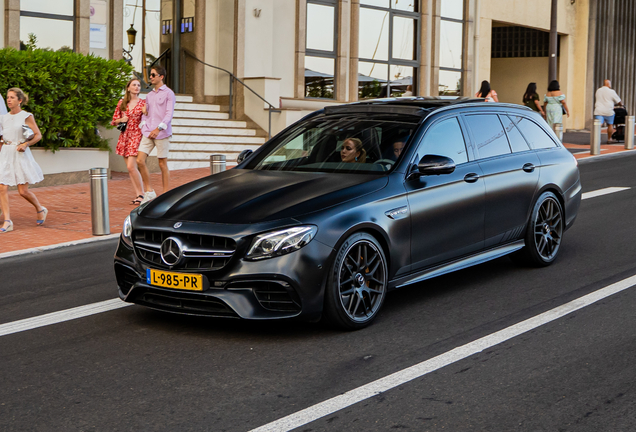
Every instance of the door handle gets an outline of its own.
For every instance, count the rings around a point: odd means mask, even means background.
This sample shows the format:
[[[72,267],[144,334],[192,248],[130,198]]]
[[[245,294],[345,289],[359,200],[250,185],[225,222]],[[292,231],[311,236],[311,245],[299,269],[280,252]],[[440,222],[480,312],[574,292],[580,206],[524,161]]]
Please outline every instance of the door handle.
[[[523,171],[530,173],[534,171],[535,167],[532,163],[527,163],[523,165]]]
[[[465,182],[472,183],[476,182],[479,178],[479,175],[475,173],[470,173],[465,175],[464,180]]]

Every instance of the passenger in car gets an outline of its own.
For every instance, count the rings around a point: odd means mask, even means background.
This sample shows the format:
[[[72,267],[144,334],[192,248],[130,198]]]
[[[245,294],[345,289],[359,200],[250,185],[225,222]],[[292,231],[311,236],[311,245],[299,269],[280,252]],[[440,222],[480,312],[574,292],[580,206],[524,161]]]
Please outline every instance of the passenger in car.
[[[341,156],[342,162],[353,163],[366,163],[366,152],[364,148],[360,139],[356,138],[348,138],[343,141],[341,152]]]
[[[396,160],[398,159],[405,145],[405,143],[406,139],[400,138],[402,139],[399,139],[393,143],[393,159]]]

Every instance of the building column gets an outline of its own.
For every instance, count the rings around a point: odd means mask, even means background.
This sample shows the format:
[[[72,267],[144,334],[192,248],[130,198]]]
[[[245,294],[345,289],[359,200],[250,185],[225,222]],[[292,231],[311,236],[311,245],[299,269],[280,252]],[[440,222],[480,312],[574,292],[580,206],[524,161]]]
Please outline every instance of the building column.
[[[464,26],[462,64],[463,64],[462,95],[470,97],[478,90],[475,88],[476,82],[476,76],[475,67],[478,63],[479,37],[479,6],[480,0],[465,0],[464,11]]]
[[[431,92],[432,77],[432,55],[434,42],[432,33],[433,31],[433,7],[434,0],[421,0],[420,23],[420,60],[417,90],[417,95],[424,96],[434,96],[438,95]]]
[[[585,101],[584,105],[585,109],[584,124],[585,129],[592,130],[594,117],[593,118],[594,104],[594,100],[596,88],[595,77],[596,43],[597,25],[598,16],[597,11],[597,0],[590,0],[589,5],[588,38],[588,46],[587,50],[588,54],[586,64],[586,70]]]
[[[359,27],[360,5],[359,0],[351,0],[349,19],[350,24],[349,41],[349,86],[348,90],[349,96],[349,101],[358,101],[358,72],[359,50]]]
[[[244,79],[245,67],[245,36],[246,14],[246,7],[245,0],[235,0],[234,39],[234,58],[233,71],[234,75],[240,79]],[[234,83],[233,90],[233,118],[240,119],[245,115],[244,94],[245,94],[243,86],[238,83]]]
[[[294,97],[301,99],[305,97],[305,74],[304,70],[305,60],[306,34],[306,0],[296,0],[296,29],[295,68]]]
[[[351,4],[350,0],[339,0],[338,4],[337,43],[337,55],[335,67],[336,90],[335,99],[344,102],[348,100],[348,69],[349,67],[351,30],[349,25],[351,13]]]
[[[123,56],[123,26],[124,0],[110,0],[109,17],[109,46],[108,59],[120,60]]]
[[[206,24],[206,4],[205,0],[197,0],[195,4],[195,24],[196,37],[194,45],[194,54],[197,58],[202,60],[205,59]],[[205,103],[205,65],[204,65],[198,61],[190,60],[194,62],[194,78],[193,101],[196,103]]]
[[[79,0],[75,2],[75,25],[74,44],[75,52],[86,55],[90,54],[90,0]]]
[[[4,47],[11,47],[20,50],[20,0],[5,0],[5,15],[4,28],[5,32],[4,37]]]
[[[441,50],[440,49],[440,42],[441,2],[443,0],[429,0],[432,2],[431,37],[432,45],[431,49],[430,70],[430,96],[439,96],[439,83],[440,61]]]

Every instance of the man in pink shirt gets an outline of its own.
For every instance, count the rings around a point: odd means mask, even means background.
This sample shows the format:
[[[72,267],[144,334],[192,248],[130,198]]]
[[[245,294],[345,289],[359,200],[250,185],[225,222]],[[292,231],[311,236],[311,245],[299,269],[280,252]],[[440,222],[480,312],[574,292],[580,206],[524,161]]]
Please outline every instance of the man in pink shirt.
[[[142,203],[156,198],[156,193],[150,184],[150,179],[146,161],[149,153],[156,147],[159,166],[162,174],[162,183],[164,193],[169,189],[169,172],[167,160],[170,140],[172,133],[171,123],[174,111],[176,99],[174,92],[167,87],[164,83],[166,72],[162,66],[153,66],[149,75],[153,90],[146,96],[146,111],[142,117],[140,125],[143,136],[139,146],[137,160],[138,165],[143,181],[145,192]]]

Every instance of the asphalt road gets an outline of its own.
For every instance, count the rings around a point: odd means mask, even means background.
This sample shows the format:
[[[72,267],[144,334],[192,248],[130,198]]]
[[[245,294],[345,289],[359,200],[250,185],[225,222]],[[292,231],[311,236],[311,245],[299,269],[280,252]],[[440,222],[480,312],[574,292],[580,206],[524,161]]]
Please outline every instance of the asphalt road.
[[[0,430],[101,431],[248,431],[506,328],[636,274],[634,218],[636,214],[636,157],[626,156],[581,164],[584,193],[608,187],[631,187],[623,191],[584,200],[574,227],[566,233],[558,262],[545,269],[520,268],[505,258],[390,293],[376,323],[364,330],[347,334],[317,325],[293,322],[258,323],[181,317],[132,306],[0,337]],[[630,288],[570,314],[428,374],[299,427],[299,431],[383,431],[403,429],[418,431],[636,431],[636,313],[636,288]],[[0,260],[0,325],[117,297],[112,266],[113,240]]]

